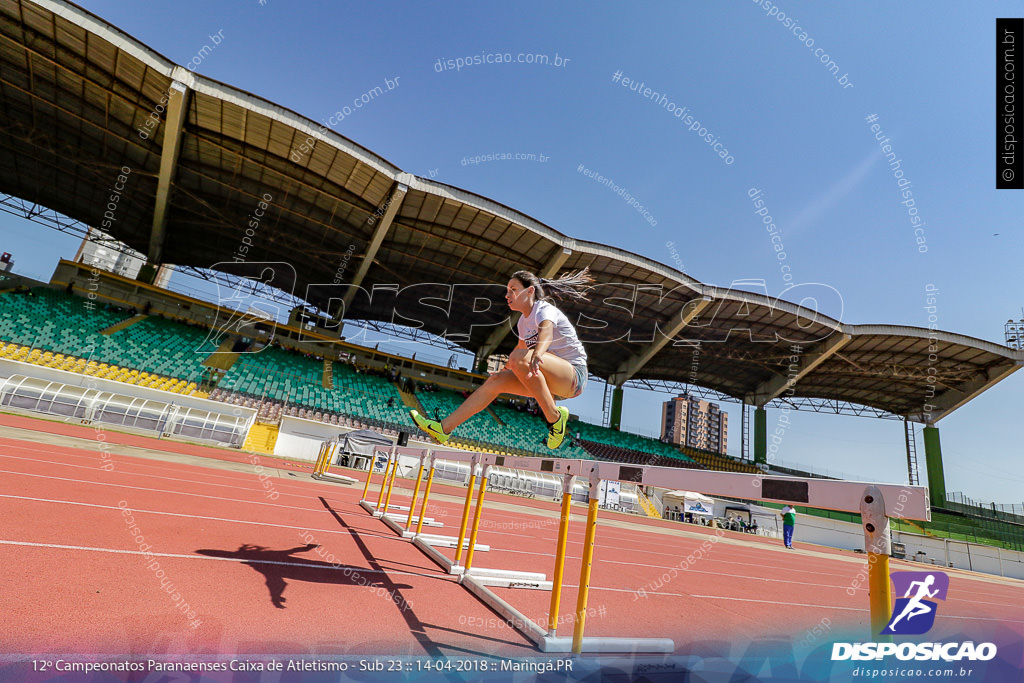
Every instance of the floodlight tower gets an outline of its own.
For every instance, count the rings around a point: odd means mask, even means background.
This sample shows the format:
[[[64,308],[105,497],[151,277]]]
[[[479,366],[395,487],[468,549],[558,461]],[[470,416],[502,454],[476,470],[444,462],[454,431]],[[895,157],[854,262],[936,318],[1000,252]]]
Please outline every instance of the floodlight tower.
[[[1004,325],[1004,337],[1007,346],[1016,349],[1024,349],[1024,316],[1017,323],[1010,318]],[[1022,308],[1022,314],[1024,314],[1024,308]]]

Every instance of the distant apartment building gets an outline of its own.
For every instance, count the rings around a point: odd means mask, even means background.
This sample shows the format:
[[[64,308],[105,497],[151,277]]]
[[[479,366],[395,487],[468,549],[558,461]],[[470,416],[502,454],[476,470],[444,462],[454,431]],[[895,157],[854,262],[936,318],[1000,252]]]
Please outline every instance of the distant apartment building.
[[[686,394],[682,394],[668,401],[663,404],[661,436],[663,440],[676,445],[682,445],[723,454],[727,452],[728,415],[721,410],[718,404],[708,402]]]

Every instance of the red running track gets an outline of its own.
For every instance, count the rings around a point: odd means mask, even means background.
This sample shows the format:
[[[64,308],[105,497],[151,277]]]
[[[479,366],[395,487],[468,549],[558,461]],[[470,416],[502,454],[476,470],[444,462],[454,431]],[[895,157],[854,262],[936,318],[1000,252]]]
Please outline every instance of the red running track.
[[[0,573],[6,590],[0,592],[0,611],[5,617],[3,648],[7,653],[114,654],[373,654],[453,656],[493,653],[519,657],[535,652],[526,640],[506,624],[467,629],[469,620],[482,623],[492,613],[408,543],[397,537],[357,506],[361,489],[314,482],[307,475],[275,470],[272,482],[278,496],[271,502],[256,474],[112,455],[113,470],[104,471],[98,450],[60,447],[0,437]],[[167,442],[127,437],[143,448],[163,448]],[[63,426],[74,435],[81,427],[44,423],[50,433]]]
[[[253,470],[235,471],[114,455],[112,471],[104,471],[97,448],[69,448],[0,437],[0,568],[7,590],[0,593],[0,610],[6,616],[4,650],[17,653],[218,654],[256,653],[528,656],[537,653],[530,644],[417,550],[357,505],[363,486],[337,486],[310,480],[307,464],[286,464],[272,473],[273,501]],[[603,512],[598,528],[586,636],[670,637],[681,654],[700,640],[748,641],[769,637],[801,639],[816,627],[867,638],[867,590],[853,586],[864,560],[852,553],[799,544],[788,552],[776,540]],[[478,540],[493,549],[475,554],[474,566],[544,572],[551,579],[557,531],[558,505],[490,494]],[[988,633],[1024,633],[1024,584],[950,569],[951,585],[933,634],[970,632],[976,641]],[[582,547],[584,507],[573,507],[558,633],[571,636]],[[107,432],[107,442],[250,464],[248,454]],[[441,534],[457,536],[465,488],[436,484],[428,514],[446,523]],[[545,625],[551,593],[517,589],[494,590],[537,623]],[[96,434],[91,428],[0,415],[0,424],[88,439]],[[408,503],[409,490],[396,490],[392,503]],[[893,562],[893,568],[921,568],[911,563]]]

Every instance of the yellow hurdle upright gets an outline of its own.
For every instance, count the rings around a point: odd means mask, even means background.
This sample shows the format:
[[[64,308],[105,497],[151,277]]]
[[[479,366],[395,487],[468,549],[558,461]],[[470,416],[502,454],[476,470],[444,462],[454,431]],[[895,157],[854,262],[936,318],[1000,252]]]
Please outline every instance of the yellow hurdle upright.
[[[409,507],[409,513],[406,525],[406,531],[410,531],[412,523],[413,515],[416,501],[418,497],[419,491],[422,481],[424,469],[423,459],[421,458],[419,470],[414,489],[413,495]]]
[[[556,635],[560,604],[569,521],[573,481],[574,477],[566,475],[564,484],[558,542],[556,552],[551,601],[549,609],[548,635],[552,637]]]
[[[469,482],[467,487],[467,491],[457,544],[454,561],[454,565],[458,565],[461,557],[463,544],[465,537],[472,500],[473,490],[476,478],[476,460],[474,456],[474,460],[470,463],[471,471]]]
[[[892,636],[880,634],[888,624],[892,611],[892,596],[889,569],[889,555],[891,551],[891,531],[881,490],[875,485],[868,485],[862,494],[860,508],[865,537],[865,548],[868,558],[868,578],[871,637],[877,642],[892,642]]]
[[[389,473],[391,471],[392,463],[392,458],[389,457],[385,470],[377,502],[375,507],[379,511],[383,502],[384,494],[388,479]]]
[[[367,497],[372,477],[372,473],[375,460],[376,452],[374,452],[370,460],[363,492],[361,497],[361,501],[365,501]]]
[[[399,464],[399,457],[396,452],[395,457],[395,464],[392,470],[390,482],[387,488],[387,492],[385,496],[384,505],[382,511],[382,515],[387,514],[390,506],[390,501],[394,485],[397,478],[397,472]]]
[[[489,466],[482,472],[480,480],[478,495],[472,528],[469,540],[469,544],[465,566],[465,572],[468,573],[471,568],[480,523],[488,477],[487,477]]]
[[[587,525],[579,584],[576,611],[576,620],[573,637],[572,650],[573,654],[581,654],[589,590],[594,542],[596,533],[599,499],[595,496],[596,488],[592,483],[591,492],[592,497],[589,502]]]
[[[317,459],[314,466],[313,477],[316,478],[322,474],[324,469],[324,463],[326,456],[328,445],[327,443],[323,443],[320,448]]]
[[[330,442],[329,442],[325,446],[325,451],[320,473],[322,475],[326,474],[329,469],[333,455],[338,445]]]
[[[426,513],[429,497],[430,496],[435,469],[434,464],[432,459],[425,491],[419,518],[417,523],[416,532],[417,536],[421,533],[424,519]]]

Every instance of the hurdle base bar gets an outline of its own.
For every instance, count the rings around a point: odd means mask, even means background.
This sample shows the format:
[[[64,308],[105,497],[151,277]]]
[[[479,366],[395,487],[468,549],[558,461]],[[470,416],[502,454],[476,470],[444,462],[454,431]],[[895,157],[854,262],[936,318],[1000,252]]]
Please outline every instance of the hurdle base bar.
[[[375,503],[367,500],[361,500],[359,504],[362,508],[375,517],[380,517],[383,513],[377,509]],[[409,508],[407,506],[393,505],[389,505],[388,510],[403,511],[408,512]],[[432,519],[430,518],[425,518],[425,524],[427,519]]]
[[[445,571],[447,574],[462,574],[465,568],[455,564],[443,554],[432,546],[445,544],[435,544],[426,539],[437,539],[450,540],[450,544],[443,547],[454,547],[456,543],[457,539],[449,539],[446,537],[430,537],[424,534],[413,537],[413,544]],[[476,551],[489,551],[489,546],[482,546],[478,544],[475,547]],[[468,548],[468,540],[464,540],[463,548]]]
[[[503,617],[543,652],[567,654],[572,652],[573,637],[549,636],[545,630],[488,589],[485,584],[471,574],[463,577],[461,584],[486,605]],[[607,637],[590,638],[584,637],[582,641],[582,651],[589,653],[617,653],[672,654],[675,649],[673,640],[664,638],[629,638]]]
[[[404,527],[407,517],[406,515],[395,515],[390,513],[379,517],[388,527],[404,538],[415,537],[415,531],[409,530],[407,531]],[[442,522],[436,522],[431,518],[424,518],[424,525],[431,526],[443,526]],[[418,518],[413,516],[413,523],[418,523]]]
[[[408,518],[407,514],[389,512],[383,515],[383,518],[398,522],[404,523]],[[428,517],[423,518],[424,526],[443,527],[445,523],[437,521],[434,518]],[[412,517],[413,523],[418,522],[419,517],[415,515]]]
[[[489,587],[549,591],[553,590],[553,581],[528,577],[499,576],[495,575],[477,574],[478,569],[474,567],[467,573],[463,571],[459,581],[463,581],[471,577],[483,585]]]
[[[662,654],[672,654],[674,650],[674,640],[664,638],[591,637],[590,637],[583,637],[582,642],[582,653],[605,653]],[[572,652],[573,637],[555,637],[545,636],[539,647],[543,652],[568,654]]]
[[[454,537],[442,536],[421,533],[416,537],[428,546],[434,546],[446,548],[456,548],[458,539]],[[476,552],[487,552],[491,550],[489,545],[477,543],[474,547]],[[468,551],[469,545],[469,538],[464,538],[462,548]]]
[[[356,483],[360,480],[350,477],[329,473],[317,474],[315,473],[310,476],[317,481],[325,481],[349,485]]]
[[[463,577],[461,584],[486,605],[503,617],[527,638],[543,651],[544,642],[547,637],[546,631],[491,591],[471,574]]]

